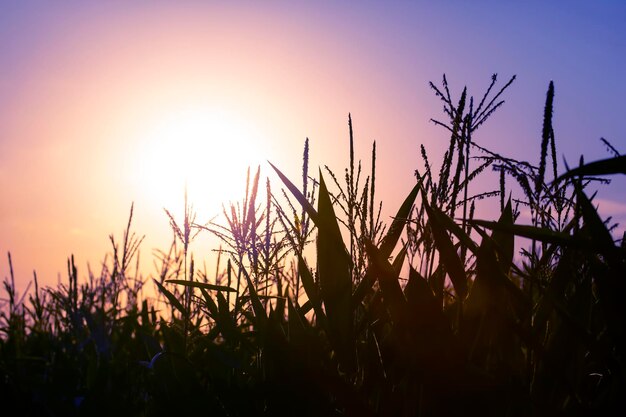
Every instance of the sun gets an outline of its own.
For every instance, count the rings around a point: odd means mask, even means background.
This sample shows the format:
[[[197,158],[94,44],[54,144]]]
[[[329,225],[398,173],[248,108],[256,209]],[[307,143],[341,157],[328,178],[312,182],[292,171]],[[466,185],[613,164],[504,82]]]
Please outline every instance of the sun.
[[[234,112],[204,107],[192,107],[169,112],[157,120],[153,120],[137,142],[136,160],[134,178],[139,192],[153,203],[174,211],[181,206],[184,193],[186,189],[197,212],[204,211],[209,216],[218,215],[223,203],[240,199],[245,188],[246,169],[254,169],[262,163],[261,143],[263,143],[260,133]]]

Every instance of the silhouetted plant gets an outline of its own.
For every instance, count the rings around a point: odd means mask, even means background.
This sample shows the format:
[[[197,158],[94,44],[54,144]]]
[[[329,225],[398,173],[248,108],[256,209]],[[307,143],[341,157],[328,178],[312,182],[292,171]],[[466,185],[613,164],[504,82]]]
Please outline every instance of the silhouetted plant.
[[[430,84],[443,103],[448,122],[433,121],[447,130],[451,138],[436,177],[423,145],[420,149],[424,165],[387,228],[380,219],[381,206],[376,201],[376,142],[372,148],[371,173],[367,177],[355,157],[352,119],[349,115],[349,163],[342,182],[327,166],[314,177],[309,174],[309,143],[304,144],[301,187],[297,186],[271,164],[285,189],[277,193],[266,178],[265,199],[260,197],[261,171],[248,175],[243,201],[224,207],[224,220],[199,225],[186,197],[182,225],[166,212],[175,238],[167,251],[157,251],[158,273],[153,280],[144,280],[137,268],[141,238],[131,231],[132,209],[120,243],[111,235],[112,255],[104,260],[99,275],[89,269],[83,283],[72,256],[68,261],[68,281],[53,288],[40,288],[35,273],[33,290],[17,294],[10,254],[10,276],[3,281],[7,299],[0,314],[0,397],[5,404],[19,405],[26,415],[137,415],[206,414],[228,416],[268,415],[357,416],[544,415],[603,415],[621,406],[626,354],[626,307],[621,300],[626,272],[625,238],[618,244],[584,190],[601,176],[625,173],[624,158],[604,139],[612,158],[582,165],[559,176],[553,127],[554,85],[548,87],[537,166],[497,154],[477,144],[475,132],[504,102],[501,98],[515,76],[495,93],[496,75],[477,105],[466,90],[453,102],[445,75],[441,89]],[[221,240],[215,275],[197,267],[189,246],[197,232],[211,232]],[[499,173],[497,190],[473,195],[470,184],[489,166]],[[498,197],[501,211],[498,221],[476,219],[476,199]],[[530,208],[530,224],[519,224],[519,205]],[[152,281],[155,297],[144,287]],[[518,243],[529,244],[516,255]]]

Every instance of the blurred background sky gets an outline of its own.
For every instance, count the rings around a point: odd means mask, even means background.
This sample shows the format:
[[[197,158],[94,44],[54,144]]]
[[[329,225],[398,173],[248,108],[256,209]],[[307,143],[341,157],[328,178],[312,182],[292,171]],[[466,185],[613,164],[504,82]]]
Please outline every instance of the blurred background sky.
[[[310,137],[312,173],[325,163],[340,174],[348,163],[348,112],[353,116],[356,152],[368,170],[372,141],[378,141],[377,191],[384,204],[385,218],[393,214],[414,182],[413,172],[421,163],[418,145],[425,144],[432,162],[441,157],[450,137],[428,119],[442,117],[442,104],[428,87],[429,80],[439,85],[445,72],[455,98],[467,84],[470,94],[480,97],[496,72],[502,85],[515,73],[518,78],[505,95],[506,103],[474,137],[479,144],[505,155],[538,163],[545,92],[551,79],[556,88],[554,122],[558,156],[574,165],[583,153],[587,161],[611,156],[599,140],[603,136],[622,152],[626,151],[624,128],[626,85],[626,1],[543,1],[282,2],[116,1],[0,2],[0,278],[8,275],[7,251],[11,250],[19,289],[25,286],[35,268],[44,284],[54,284],[64,274],[66,258],[74,252],[80,274],[89,262],[95,270],[110,247],[109,233],[121,236],[131,203],[135,201],[135,231],[147,237],[141,248],[147,274],[152,272],[152,249],[168,247],[172,235],[162,207],[181,213],[185,181],[201,222],[220,212],[221,203],[242,196],[246,165],[258,166],[279,187],[265,161],[270,160],[292,178],[299,179],[304,138]],[[626,182],[616,177],[610,187],[601,188],[598,197],[603,213],[626,223]],[[208,256],[211,243],[198,243],[194,250],[198,259]]]

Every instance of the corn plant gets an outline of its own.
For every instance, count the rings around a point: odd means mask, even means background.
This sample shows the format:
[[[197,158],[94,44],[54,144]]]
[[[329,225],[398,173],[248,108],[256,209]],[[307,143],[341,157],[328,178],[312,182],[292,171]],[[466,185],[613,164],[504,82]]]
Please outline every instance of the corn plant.
[[[133,209],[120,241],[110,236],[112,250],[97,274],[89,267],[83,280],[73,258],[68,259],[67,281],[54,288],[41,288],[34,273],[34,289],[17,295],[11,257],[0,320],[0,398],[30,415],[190,415],[429,416],[484,415],[491,416],[604,415],[620,407],[625,388],[626,308],[621,300],[626,272],[626,239],[614,240],[610,223],[602,218],[587,191],[590,184],[606,183],[606,176],[626,173],[624,157],[604,139],[613,157],[572,168],[559,176],[553,126],[554,84],[548,85],[537,165],[500,155],[478,144],[476,131],[504,102],[502,97],[514,77],[496,92],[496,76],[477,104],[466,90],[453,102],[445,75],[442,87],[431,86],[443,103],[448,122],[433,121],[451,136],[437,176],[422,146],[422,167],[389,225],[380,220],[381,204],[376,202],[376,142],[373,146],[369,176],[356,159],[352,118],[348,115],[349,161],[342,181],[327,167],[310,174],[308,138],[304,146],[301,184],[297,185],[272,164],[282,189],[266,179],[263,199],[261,171],[248,172],[243,200],[224,207],[222,220],[199,224],[186,197],[182,222],[166,212],[174,237],[168,250],[156,251],[157,273],[151,281],[138,272],[140,239],[131,229]],[[213,233],[221,242],[214,274],[198,267],[190,247],[196,233]],[[471,183],[487,168],[495,169],[500,177],[492,192],[474,195]],[[474,202],[482,198],[499,199],[499,219],[480,219]],[[519,207],[527,207],[531,214],[527,225],[520,222]],[[156,296],[144,287],[153,283]]]

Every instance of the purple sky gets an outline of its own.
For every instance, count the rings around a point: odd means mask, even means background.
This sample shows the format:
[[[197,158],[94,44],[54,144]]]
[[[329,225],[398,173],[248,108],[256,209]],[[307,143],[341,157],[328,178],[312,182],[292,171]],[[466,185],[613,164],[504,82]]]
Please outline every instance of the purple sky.
[[[358,155],[367,162],[372,140],[378,141],[380,195],[390,216],[411,186],[413,170],[419,165],[419,143],[424,143],[435,161],[449,140],[444,132],[428,122],[431,117],[441,117],[441,106],[428,87],[428,80],[439,84],[444,71],[457,98],[465,84],[478,97],[488,85],[492,73],[498,73],[502,83],[515,73],[518,78],[505,96],[507,103],[475,136],[479,143],[502,154],[536,163],[539,151],[543,106],[549,81],[554,80],[556,89],[554,123],[559,156],[574,165],[582,153],[587,161],[609,157],[599,138],[606,138],[620,151],[626,151],[626,137],[623,132],[626,62],[626,1],[504,2],[500,1],[384,2],[231,2],[228,6],[209,2],[49,2],[3,2],[0,6],[0,144],[0,252],[12,251],[19,282],[26,283],[35,267],[45,282],[54,283],[69,253],[76,253],[80,263],[97,262],[108,248],[107,234],[122,230],[131,201],[137,202],[137,231],[148,236],[143,250],[147,259],[153,247],[166,247],[167,223],[161,207],[182,194],[163,185],[158,199],[148,193],[149,185],[131,179],[152,150],[148,133],[164,119],[189,107],[221,114],[245,133],[218,131],[227,135],[249,135],[249,141],[236,144],[239,148],[250,147],[260,162],[269,159],[297,178],[304,137],[311,138],[312,166],[327,164],[340,172],[347,162],[347,113],[353,113]],[[626,222],[626,182],[619,178],[597,195],[606,212]],[[218,193],[211,183],[224,179],[213,173],[206,180],[206,194]],[[199,216],[207,220],[219,206],[199,205],[207,210]],[[206,159],[208,165],[229,162],[224,155]],[[0,261],[1,277],[8,275],[4,254]],[[204,149],[190,149],[186,154],[203,153]],[[242,173],[231,174],[239,181]]]

